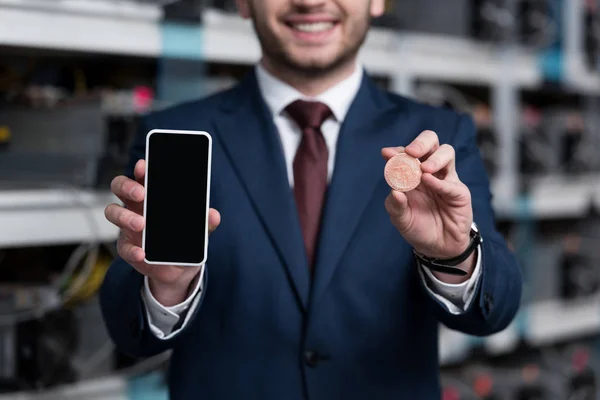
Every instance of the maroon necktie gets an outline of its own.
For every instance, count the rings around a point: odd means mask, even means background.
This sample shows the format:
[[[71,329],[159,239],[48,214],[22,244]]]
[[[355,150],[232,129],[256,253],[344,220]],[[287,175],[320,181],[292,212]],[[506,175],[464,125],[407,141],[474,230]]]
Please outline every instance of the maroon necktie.
[[[332,113],[328,106],[322,103],[297,100],[286,107],[287,112],[300,128],[302,132],[302,138],[293,163],[294,177],[294,192],[308,260],[310,268],[314,264],[322,210],[328,183],[328,150],[321,129],[322,124]]]

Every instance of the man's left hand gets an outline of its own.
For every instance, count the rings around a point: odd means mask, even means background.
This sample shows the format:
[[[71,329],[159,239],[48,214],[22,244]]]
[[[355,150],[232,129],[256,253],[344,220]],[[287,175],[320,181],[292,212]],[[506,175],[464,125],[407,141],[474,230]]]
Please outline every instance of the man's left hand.
[[[470,191],[467,186],[460,181],[455,166],[455,152],[452,146],[445,144],[440,146],[437,134],[431,131],[423,131],[408,147],[382,148],[382,155],[386,161],[398,153],[403,152],[421,161],[422,176],[420,185],[416,189],[405,193],[393,189],[384,204],[394,226],[414,249],[425,256],[444,259],[458,256],[466,250],[470,242],[470,232],[473,216]],[[448,283],[459,283],[469,278],[475,266],[474,255],[458,267],[469,273],[465,278],[438,273],[433,273],[440,279]]]

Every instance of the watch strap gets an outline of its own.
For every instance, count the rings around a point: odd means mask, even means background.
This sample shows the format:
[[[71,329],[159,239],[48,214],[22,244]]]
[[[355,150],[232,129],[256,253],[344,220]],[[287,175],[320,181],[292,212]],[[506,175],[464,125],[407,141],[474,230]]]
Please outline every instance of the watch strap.
[[[469,245],[465,251],[459,255],[455,257],[447,259],[435,258],[428,257],[413,250],[413,252],[418,262],[422,265],[434,271],[453,275],[464,276],[468,274],[467,272],[456,267],[465,261],[466,261],[482,242],[481,236],[475,224],[473,224],[470,234],[471,239]]]

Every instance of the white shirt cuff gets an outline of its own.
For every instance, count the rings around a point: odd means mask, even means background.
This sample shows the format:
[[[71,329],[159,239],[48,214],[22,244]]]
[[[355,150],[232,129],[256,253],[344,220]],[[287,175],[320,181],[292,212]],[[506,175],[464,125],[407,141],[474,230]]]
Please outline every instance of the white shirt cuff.
[[[198,304],[203,288],[203,277],[206,266],[202,266],[199,278],[193,291],[186,300],[179,304],[170,307],[166,307],[159,303],[152,294],[149,285],[147,276],[144,279],[144,286],[142,290],[142,298],[145,306],[147,318],[151,332],[159,339],[166,340],[171,338],[185,328],[190,318],[193,314]],[[172,330],[179,322],[181,314],[189,309],[181,327],[175,331]]]
[[[426,288],[432,296],[445,305],[450,313],[457,315],[465,312],[469,307],[474,297],[481,273],[481,245],[478,245],[475,255],[476,259],[476,266],[470,279],[459,284],[451,284],[445,283],[436,278],[429,269],[420,265],[419,272],[425,283]]]

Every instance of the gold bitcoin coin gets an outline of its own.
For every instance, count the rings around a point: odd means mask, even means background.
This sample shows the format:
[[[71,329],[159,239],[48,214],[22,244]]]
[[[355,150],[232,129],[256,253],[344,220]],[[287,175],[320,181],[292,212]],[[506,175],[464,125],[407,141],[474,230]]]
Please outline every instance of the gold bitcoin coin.
[[[395,190],[406,192],[413,190],[420,184],[422,173],[419,160],[404,153],[399,153],[388,160],[385,167],[384,174],[386,180],[389,186]]]

